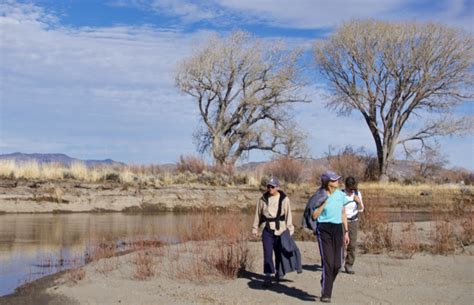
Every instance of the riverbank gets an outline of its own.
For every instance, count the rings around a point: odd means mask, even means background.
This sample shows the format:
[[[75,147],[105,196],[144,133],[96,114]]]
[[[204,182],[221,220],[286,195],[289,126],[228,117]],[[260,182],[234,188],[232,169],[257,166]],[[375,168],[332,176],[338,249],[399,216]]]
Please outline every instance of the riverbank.
[[[132,253],[120,257],[108,258],[93,262],[84,267],[80,277],[75,278],[65,273],[42,279],[34,283],[21,288],[16,294],[0,299],[0,305],[21,304],[62,304],[66,305],[85,304],[141,304],[256,304],[261,303],[284,304],[304,304],[310,301],[319,301],[319,281],[321,274],[320,261],[315,242],[297,242],[302,254],[303,266],[303,274],[290,273],[283,282],[276,283],[269,289],[263,289],[261,276],[262,262],[261,245],[258,241],[248,243],[249,254],[254,260],[249,269],[236,279],[228,279],[211,272],[204,272],[201,277],[182,271],[196,272],[195,261],[192,254],[202,250],[207,243],[189,242],[181,245],[170,245],[151,252],[154,271],[153,275],[143,280],[136,279],[136,264],[140,252]],[[418,253],[411,259],[398,259],[385,254],[378,255],[360,254],[355,265],[356,275],[341,273],[337,279],[332,297],[333,304],[469,304],[474,297],[472,286],[474,282],[474,259],[472,245],[465,254],[442,256]],[[104,272],[104,265],[113,266]]]
[[[76,181],[55,181],[1,180],[0,185],[0,213],[54,213],[77,212],[110,212],[147,213],[173,211],[187,211],[212,209],[217,210],[246,210],[253,207],[261,193],[256,188],[240,187],[225,187],[176,185],[163,187],[144,187],[140,185],[115,183],[83,183]]]
[[[253,211],[257,200],[261,195],[262,190],[258,187],[249,185],[229,186],[214,186],[198,184],[182,184],[162,186],[155,186],[147,184],[111,182],[91,183],[75,180],[5,179],[0,179],[0,213],[56,213],[79,212],[108,212],[147,213],[172,211],[177,212],[215,210]],[[361,188],[367,205],[375,205],[388,211],[430,212],[434,209],[444,211],[458,208],[463,209],[465,205],[471,205],[474,194],[472,186],[438,185],[405,186],[397,184],[362,184]],[[308,199],[316,187],[311,185],[289,185],[282,188],[290,196],[293,210],[302,211]]]

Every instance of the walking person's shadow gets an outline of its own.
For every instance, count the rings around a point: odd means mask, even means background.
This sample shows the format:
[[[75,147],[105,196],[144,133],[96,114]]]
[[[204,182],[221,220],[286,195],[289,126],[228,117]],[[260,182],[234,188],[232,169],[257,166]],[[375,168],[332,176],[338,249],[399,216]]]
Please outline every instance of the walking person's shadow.
[[[304,270],[316,272],[322,271],[322,266],[318,264],[313,264],[315,265],[302,265],[302,269]]]
[[[284,279],[279,282],[273,284],[269,287],[263,287],[265,276],[263,275],[248,271],[243,271],[240,275],[240,277],[249,279],[250,281],[248,283],[249,288],[259,290],[267,290],[297,298],[304,301],[315,301],[317,297],[302,290],[295,287],[289,287],[281,283],[288,282],[292,282],[294,281]]]

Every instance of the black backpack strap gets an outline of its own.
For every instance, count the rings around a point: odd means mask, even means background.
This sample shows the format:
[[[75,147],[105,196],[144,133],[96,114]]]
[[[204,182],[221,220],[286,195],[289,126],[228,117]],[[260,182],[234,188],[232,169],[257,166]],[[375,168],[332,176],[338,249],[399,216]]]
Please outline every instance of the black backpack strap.
[[[272,218],[268,218],[263,215],[260,215],[260,219],[259,224],[266,222],[268,226],[270,221],[271,222],[275,222],[275,229],[278,230],[280,229],[280,221],[285,220],[285,216],[283,215],[284,216],[281,215],[283,202],[286,197],[285,193],[281,191],[279,191],[280,195],[278,206],[277,214],[276,217]],[[264,193],[261,199],[267,204],[268,204],[268,192]]]
[[[275,224],[276,230],[279,230],[280,228],[280,221],[283,201],[286,197],[286,195],[281,191],[279,191],[280,195],[279,199],[279,203],[276,217]],[[283,219],[284,221],[284,216]]]

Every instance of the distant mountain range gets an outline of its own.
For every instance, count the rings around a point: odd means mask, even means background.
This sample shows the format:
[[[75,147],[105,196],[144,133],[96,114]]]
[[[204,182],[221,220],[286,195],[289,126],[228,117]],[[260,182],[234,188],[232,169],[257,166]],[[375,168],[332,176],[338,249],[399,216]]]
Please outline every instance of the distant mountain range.
[[[28,154],[24,153],[17,152],[9,154],[0,154],[0,160],[14,160],[19,162],[36,161],[41,164],[42,163],[60,163],[68,166],[74,162],[83,162],[86,166],[109,165],[113,165],[122,166],[127,164],[121,162],[115,161],[111,159],[99,160],[83,160],[71,157],[65,154],[55,153],[45,153],[47,154],[37,153]]]

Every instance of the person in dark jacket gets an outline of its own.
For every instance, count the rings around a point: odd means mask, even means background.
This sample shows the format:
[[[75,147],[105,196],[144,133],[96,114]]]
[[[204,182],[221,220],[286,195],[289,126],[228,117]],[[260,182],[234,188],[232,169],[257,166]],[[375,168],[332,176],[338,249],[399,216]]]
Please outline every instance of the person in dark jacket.
[[[333,284],[342,265],[342,252],[343,242],[346,246],[349,242],[349,238],[347,220],[344,207],[348,202],[344,193],[338,189],[340,176],[333,172],[329,171],[321,174],[321,187],[326,190],[328,196],[324,203],[313,211],[312,218],[317,221],[317,225],[316,230],[320,253],[322,266],[323,269],[321,279],[321,302],[331,302]]]
[[[277,177],[271,177],[267,182],[267,190],[263,194],[257,204],[252,230],[253,236],[258,236],[259,229],[263,228],[262,233],[262,238],[264,262],[263,270],[265,277],[264,286],[270,286],[272,282],[271,274],[275,274],[275,277],[278,281],[278,275],[275,267],[280,265],[281,254],[280,235],[287,230],[293,236],[294,229],[290,204],[290,200],[283,191],[279,190],[280,183]],[[275,253],[275,264],[273,260],[273,253]]]
[[[327,199],[328,195],[325,188],[319,187],[316,191],[310,198],[307,203],[305,207],[301,224],[302,224],[302,227],[310,230],[316,235],[317,231],[316,220],[313,219],[312,215],[315,210],[323,204],[326,199]]]

